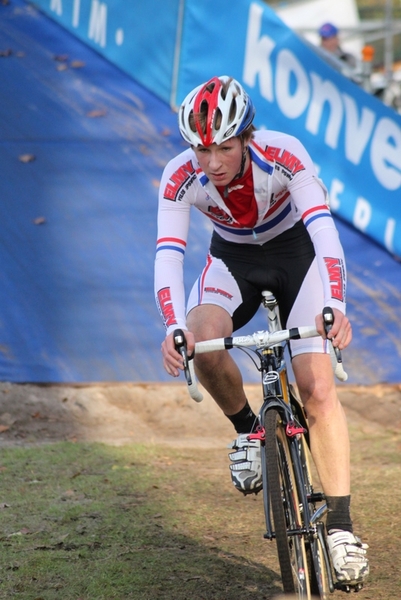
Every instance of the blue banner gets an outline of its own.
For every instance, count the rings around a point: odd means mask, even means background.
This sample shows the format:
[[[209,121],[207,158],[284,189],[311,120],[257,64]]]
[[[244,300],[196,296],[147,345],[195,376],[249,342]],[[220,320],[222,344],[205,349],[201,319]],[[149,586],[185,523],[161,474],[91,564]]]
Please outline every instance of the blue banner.
[[[124,71],[149,90],[154,92],[158,97],[169,103],[172,83],[175,78],[174,69],[176,48],[179,38],[184,0],[48,0],[35,0],[34,4]]]
[[[330,193],[331,207],[333,211],[386,248],[391,253],[401,257],[401,116],[330,67],[308,47],[263,3],[258,1],[240,0],[229,4],[224,0],[204,0],[200,3],[193,0],[187,2],[184,25],[177,103],[194,87],[212,75],[229,74],[241,81],[254,100],[257,109],[256,126],[284,131],[298,137],[308,149]]]
[[[305,144],[315,162],[321,177],[329,189],[332,211],[383,246],[392,254],[401,257],[401,116],[330,67],[291,30],[285,25],[267,5],[259,0],[201,0],[151,0],[145,3],[134,0],[36,0],[36,4],[162,99],[176,107],[193,87],[215,75],[231,75],[241,81],[252,96],[257,109],[256,125],[293,134]]]

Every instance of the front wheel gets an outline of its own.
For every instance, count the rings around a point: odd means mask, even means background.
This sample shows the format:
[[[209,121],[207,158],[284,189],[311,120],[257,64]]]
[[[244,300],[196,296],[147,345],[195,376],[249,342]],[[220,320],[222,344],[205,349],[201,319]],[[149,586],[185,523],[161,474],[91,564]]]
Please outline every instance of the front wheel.
[[[284,592],[290,594],[296,594],[298,598],[311,599],[310,579],[311,567],[310,562],[311,556],[305,540],[305,536],[301,533],[303,526],[300,501],[294,474],[289,443],[299,443],[295,440],[289,441],[280,416],[277,410],[271,409],[266,412],[264,421],[265,435],[266,467],[271,509],[274,525],[276,542]]]
[[[324,540],[324,526],[321,522],[317,524],[317,534],[310,544],[309,551],[311,555],[311,563],[313,566],[312,572],[311,587],[312,593],[322,600],[328,600],[329,596],[334,590],[334,589],[329,572],[329,560]]]

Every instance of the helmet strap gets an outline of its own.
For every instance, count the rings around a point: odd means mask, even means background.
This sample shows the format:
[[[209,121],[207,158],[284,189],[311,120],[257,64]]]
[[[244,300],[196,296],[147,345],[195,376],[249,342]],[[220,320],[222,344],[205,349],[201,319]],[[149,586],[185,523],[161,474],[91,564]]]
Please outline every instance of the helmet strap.
[[[245,146],[245,145],[242,139],[241,141],[242,147],[242,154],[240,168],[239,172],[236,174],[232,181],[233,181],[242,177],[243,176],[245,167],[248,150],[248,146]],[[229,184],[227,184],[224,189],[224,195],[223,193],[224,198],[228,198],[228,192]]]

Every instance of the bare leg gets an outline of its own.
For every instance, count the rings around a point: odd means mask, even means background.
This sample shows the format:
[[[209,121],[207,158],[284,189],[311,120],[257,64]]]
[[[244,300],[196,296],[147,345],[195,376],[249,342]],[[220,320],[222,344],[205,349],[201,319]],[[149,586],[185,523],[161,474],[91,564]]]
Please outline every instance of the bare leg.
[[[225,415],[232,415],[237,413],[246,405],[246,398],[244,393],[242,376],[235,362],[227,351],[200,354],[195,357],[195,368],[198,379],[204,387],[212,396]],[[188,329],[194,333],[196,341],[230,336],[232,332],[232,318],[223,308],[213,305],[203,305],[195,308],[189,313],[187,321]]]
[[[296,356],[293,360],[293,368],[299,391],[307,413],[310,429],[311,451],[321,482],[324,491],[327,496],[346,496],[350,494],[350,455],[348,429],[345,415],[337,394],[330,359],[328,355],[310,353]]]

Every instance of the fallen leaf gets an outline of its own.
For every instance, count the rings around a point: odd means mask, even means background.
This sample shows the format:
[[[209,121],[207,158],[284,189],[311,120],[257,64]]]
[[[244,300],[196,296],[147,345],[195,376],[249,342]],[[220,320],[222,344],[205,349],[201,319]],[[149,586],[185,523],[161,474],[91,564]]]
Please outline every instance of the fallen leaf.
[[[54,56],[54,60],[60,62],[64,62],[68,60],[68,56],[67,54],[63,54],[61,55],[56,55]]]
[[[104,116],[108,113],[107,112],[105,109],[96,109],[94,110],[93,110],[88,113],[87,112],[87,117],[92,118],[96,118]]]
[[[8,56],[12,55],[12,51],[9,47],[8,49],[2,50],[0,50],[0,57],[8,57]]]
[[[56,69],[59,71],[63,71],[68,70],[68,65],[64,63],[57,65]]]
[[[36,419],[38,419],[43,418],[43,417],[40,412],[36,412],[36,413],[31,414],[31,418]]]
[[[33,162],[36,158],[36,156],[32,154],[23,154],[18,157],[20,162],[25,163]]]
[[[143,144],[141,144],[139,148],[140,152],[145,155],[149,155],[150,153],[150,149],[146,146]]]
[[[0,424],[0,433],[2,433],[9,430],[10,428],[9,426]]]
[[[36,225],[41,225],[46,223],[46,218],[42,216],[41,216],[34,219],[33,222]]]
[[[70,65],[73,68],[81,68],[85,66],[85,61],[75,60],[71,62]]]

